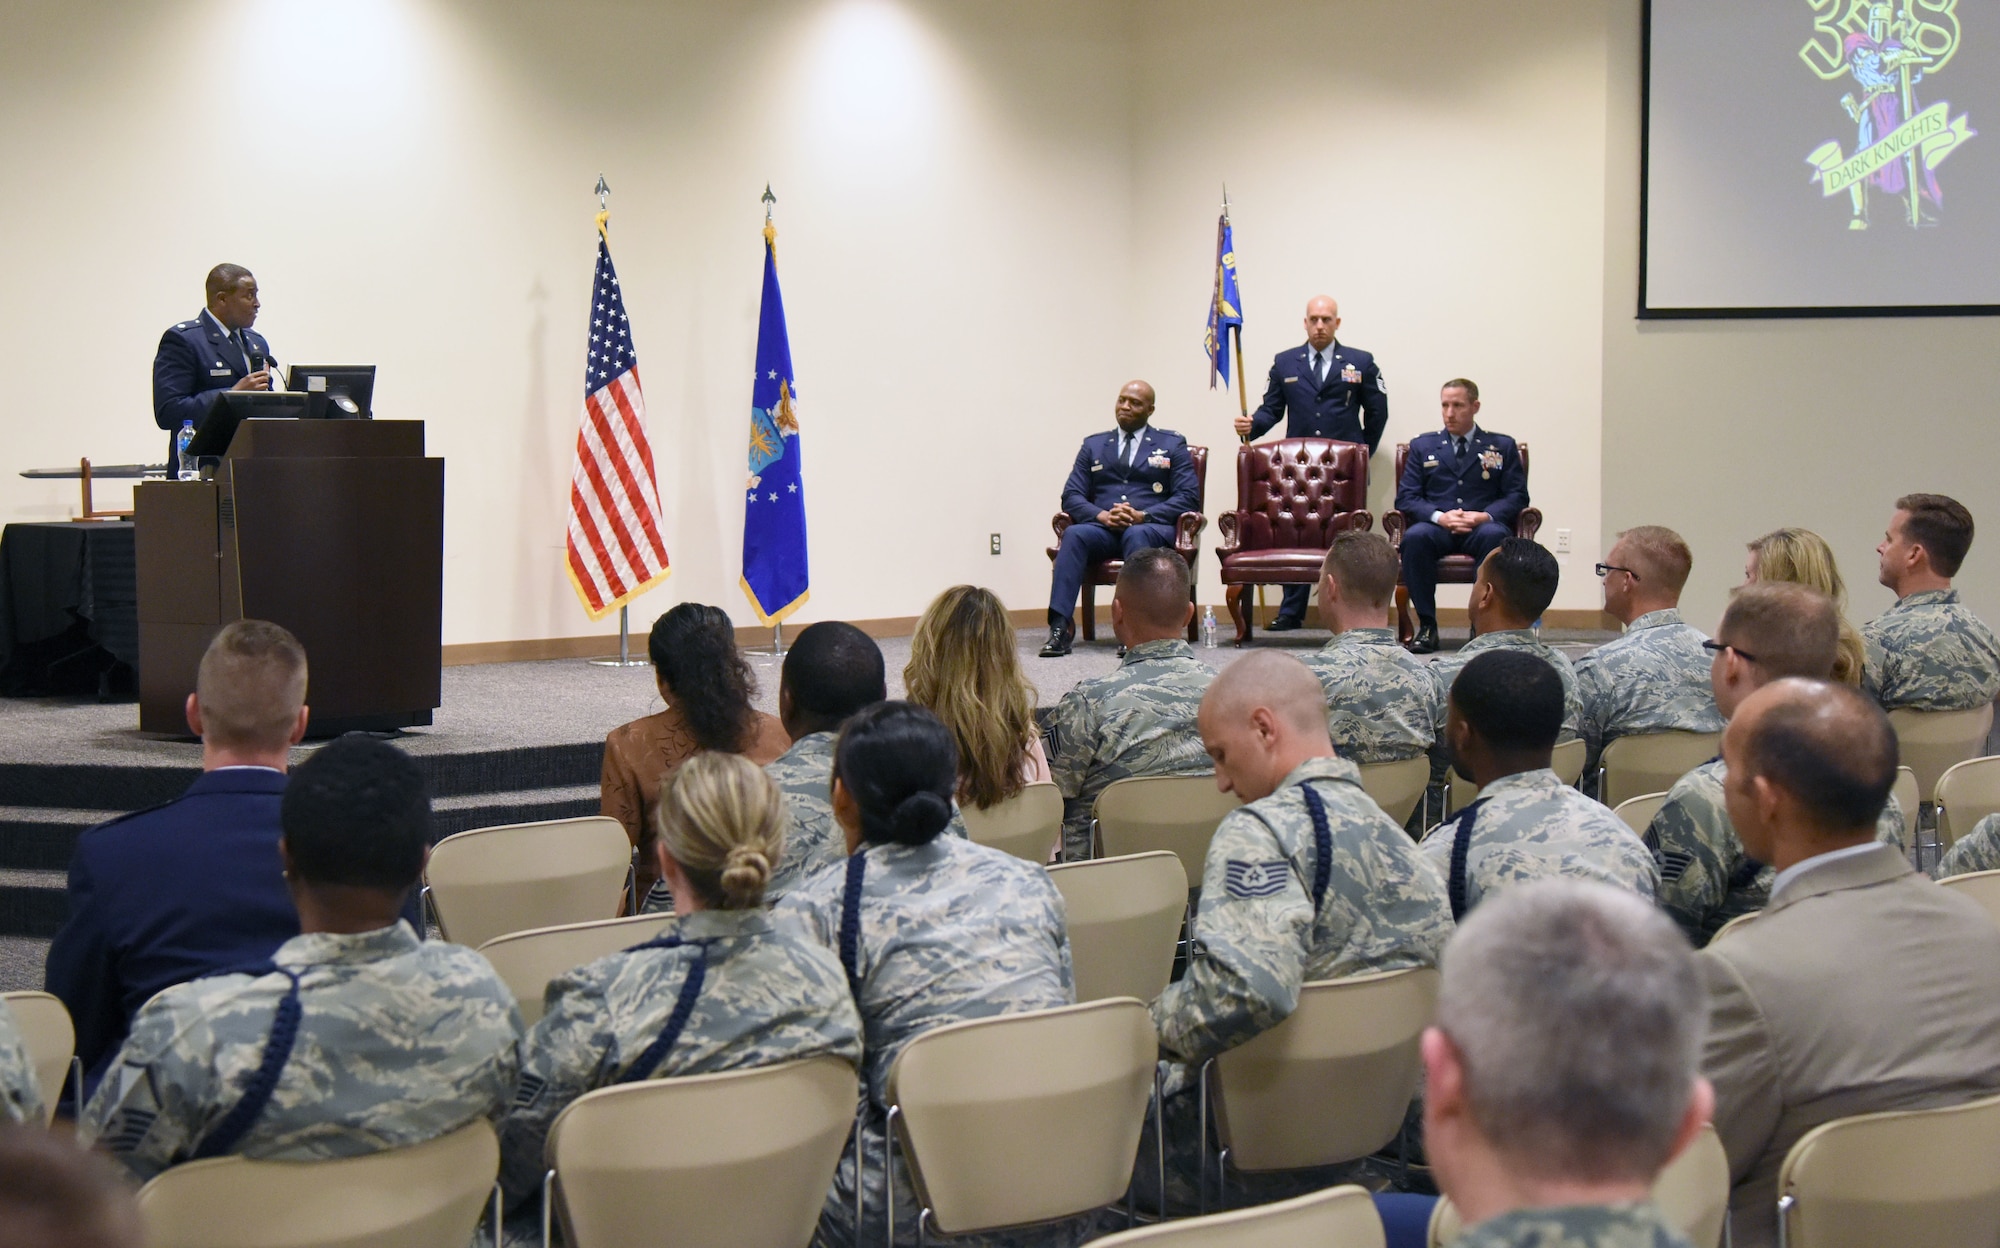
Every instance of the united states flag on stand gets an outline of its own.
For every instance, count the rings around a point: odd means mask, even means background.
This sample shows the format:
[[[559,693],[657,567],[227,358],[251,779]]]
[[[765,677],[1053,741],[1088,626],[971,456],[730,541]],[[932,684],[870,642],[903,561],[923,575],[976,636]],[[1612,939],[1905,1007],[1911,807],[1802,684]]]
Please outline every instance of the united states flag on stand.
[[[565,568],[590,618],[601,619],[670,574],[652,456],[646,431],[644,403],[628,321],[608,246],[605,213],[596,218],[600,234],[591,311],[584,402],[574,461]]]

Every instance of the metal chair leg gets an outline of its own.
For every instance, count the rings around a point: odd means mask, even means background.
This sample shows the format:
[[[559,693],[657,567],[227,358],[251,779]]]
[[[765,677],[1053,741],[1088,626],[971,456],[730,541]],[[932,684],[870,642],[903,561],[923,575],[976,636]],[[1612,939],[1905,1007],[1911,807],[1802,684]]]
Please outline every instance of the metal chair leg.
[[[74,1121],[79,1124],[83,1121],[85,1102],[83,1086],[84,1076],[84,1067],[80,1057],[73,1055],[70,1062],[71,1085],[73,1089]]]
[[[1777,1236],[1778,1248],[1789,1248],[1788,1219],[1790,1212],[1796,1205],[1796,1199],[1788,1194],[1781,1197],[1777,1204]]]
[[[894,1248],[895,1242],[894,1176],[895,1172],[894,1152],[895,1148],[894,1124],[900,1113],[899,1106],[890,1106],[885,1121],[885,1135],[884,1148],[886,1248]]]
[[[542,1205],[541,1216],[542,1248],[552,1248],[553,1241],[552,1232],[553,1208],[557,1175],[554,1169],[546,1171],[542,1187]]]
[[[493,1188],[490,1206],[492,1229],[492,1240],[493,1248],[503,1248],[503,1196],[501,1186],[496,1182]]]
[[[1209,1091],[1209,1074],[1213,1063],[1212,1059],[1201,1065],[1198,1072],[1198,1154],[1199,1158],[1197,1200],[1198,1213],[1205,1216],[1208,1212],[1207,1201]],[[1163,1189],[1163,1209],[1165,1204]]]
[[[865,1171],[863,1149],[863,1127],[868,1109],[865,1098],[858,1108],[852,1133],[854,1164],[854,1234],[858,1243],[863,1221],[864,1207],[864,1181]]]
[[[1155,1128],[1158,1175],[1158,1216],[1163,1221],[1167,1219],[1166,1166],[1166,1152],[1164,1144],[1164,1075],[1161,1066],[1156,1062],[1154,1073],[1153,1108]]]

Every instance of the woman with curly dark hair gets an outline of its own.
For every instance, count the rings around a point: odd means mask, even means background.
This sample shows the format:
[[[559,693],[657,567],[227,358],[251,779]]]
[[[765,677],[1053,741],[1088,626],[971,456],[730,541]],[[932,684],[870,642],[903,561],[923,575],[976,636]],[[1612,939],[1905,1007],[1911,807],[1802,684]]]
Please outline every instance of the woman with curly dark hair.
[[[686,603],[671,608],[655,622],[647,644],[664,710],[614,729],[606,739],[602,769],[601,813],[618,820],[638,851],[639,886],[643,895],[657,877],[652,849],[654,820],[661,793],[685,760],[701,749],[741,754],[762,766],[787,750],[790,740],[776,717],[753,709],[754,677],[735,645],[733,626],[725,612],[714,606]]]

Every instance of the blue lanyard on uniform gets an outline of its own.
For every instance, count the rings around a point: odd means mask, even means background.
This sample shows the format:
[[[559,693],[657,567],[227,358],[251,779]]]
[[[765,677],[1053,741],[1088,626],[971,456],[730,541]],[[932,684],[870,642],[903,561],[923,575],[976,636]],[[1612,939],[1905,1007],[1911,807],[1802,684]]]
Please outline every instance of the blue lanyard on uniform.
[[[1328,817],[1322,800],[1309,784],[1302,782],[1301,787],[1307,809],[1314,827],[1315,861],[1312,894],[1315,917],[1319,913],[1330,883],[1332,840]]]
[[[684,1031],[705,981],[710,940],[688,942],[676,935],[661,938],[635,946],[627,952],[674,948],[693,943],[697,952],[677,996],[675,1005],[662,1031],[627,1069],[613,1082],[619,1084],[644,1081],[657,1068]]]
[[[856,849],[848,858],[842,895],[842,907],[838,939],[840,959],[847,976],[851,993],[858,1002],[860,993],[859,956],[859,915],[862,889],[865,873],[865,846]]]
[[[300,981],[303,970],[296,972],[275,963],[268,963],[242,972],[258,976],[274,973],[286,974],[290,982],[287,994],[278,1002],[271,1030],[266,1040],[259,1065],[247,1083],[242,1097],[193,1150],[190,1160],[200,1160],[228,1154],[255,1123],[268,1106],[295,1045],[301,1021]]]
[[[1489,799],[1481,797],[1447,820],[1433,835],[1443,832],[1454,837],[1448,880],[1448,896],[1454,922],[1461,920],[1470,907],[1467,902],[1467,876],[1469,852],[1477,810]]]

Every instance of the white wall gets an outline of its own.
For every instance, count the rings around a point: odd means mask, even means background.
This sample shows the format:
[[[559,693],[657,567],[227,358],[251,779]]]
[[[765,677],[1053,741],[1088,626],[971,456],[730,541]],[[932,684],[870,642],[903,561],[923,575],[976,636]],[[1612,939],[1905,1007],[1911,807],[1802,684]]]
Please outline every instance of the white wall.
[[[612,239],[645,376],[675,575],[633,610],[639,628],[676,600],[711,600],[754,622],[738,585],[747,417],[761,262],[761,193],[768,179],[779,197],[779,255],[798,369],[815,588],[804,618],[911,616],[944,584],[976,578],[1021,607],[1045,600],[1047,523],[1057,487],[1041,449],[1100,423],[1133,362],[1116,315],[1130,285],[1125,7],[1024,1],[988,6],[860,0],[732,5],[411,0],[225,0],[152,6],[80,1],[15,5],[0,59],[0,261],[15,294],[0,309],[0,358],[16,381],[0,509],[6,520],[66,517],[75,486],[22,482],[13,472],[30,465],[160,459],[165,441],[149,414],[149,365],[160,330],[197,310],[203,272],[224,258],[254,268],[265,296],[264,329],[280,359],[379,362],[378,414],[428,419],[432,451],[447,458],[446,643],[578,635],[593,630],[560,571],[568,472],[578,413],[597,173],[614,187]],[[994,530],[1007,537],[1006,557],[985,553]]]

